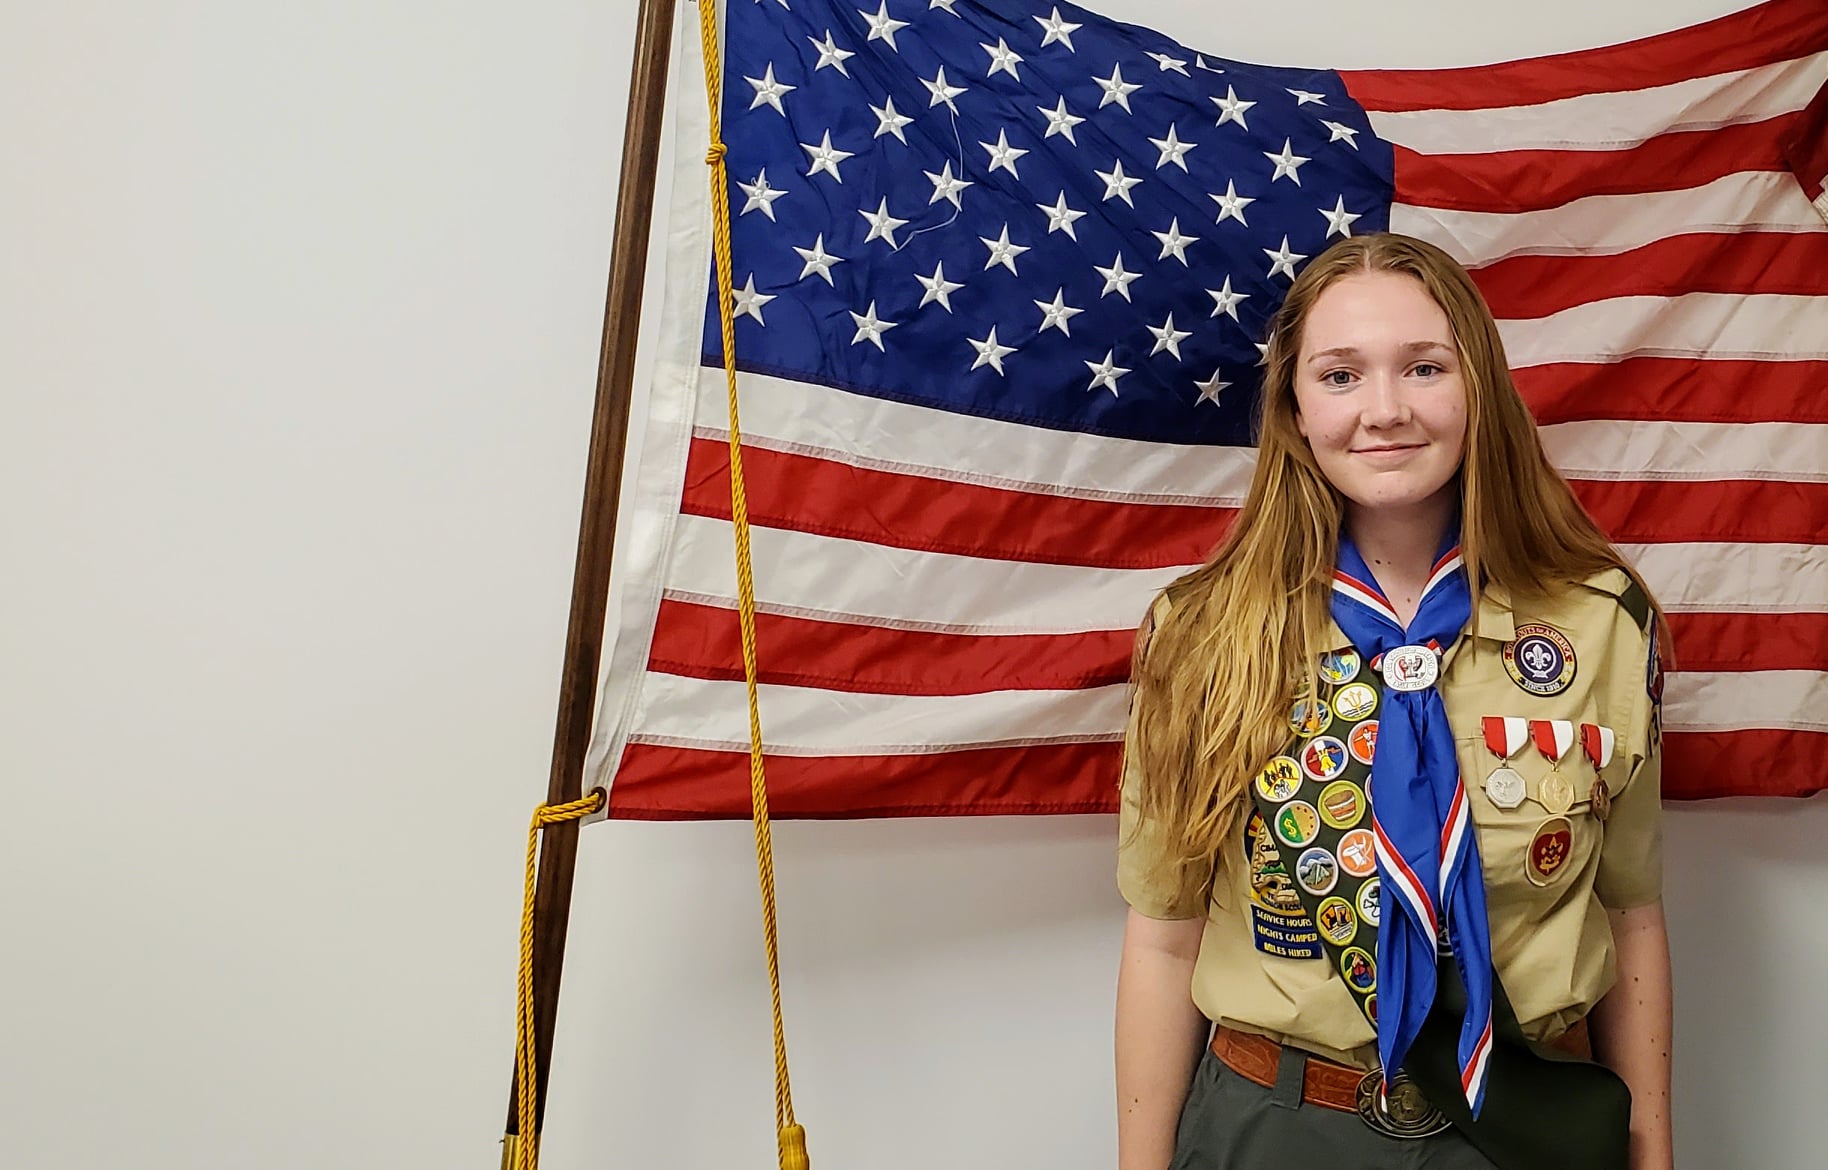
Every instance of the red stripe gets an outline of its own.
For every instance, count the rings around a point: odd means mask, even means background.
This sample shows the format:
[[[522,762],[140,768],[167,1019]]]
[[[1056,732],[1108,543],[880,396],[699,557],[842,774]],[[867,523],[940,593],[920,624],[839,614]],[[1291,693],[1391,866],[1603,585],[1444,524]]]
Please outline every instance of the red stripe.
[[[1828,482],[1762,481],[1711,481],[1575,480],[1571,485],[1582,504],[1613,540],[1622,543],[1821,543],[1828,532]]]
[[[1828,423],[1828,361],[1781,362],[1641,357],[1610,364],[1560,363],[1514,370],[1515,381],[1539,424],[1610,419],[1690,422],[1765,422]]]
[[[1781,145],[1786,160],[1811,199],[1816,199],[1822,194],[1828,173],[1828,85],[1824,85],[1793,126],[1791,136]]]
[[[761,613],[755,618],[760,682],[859,693],[926,695],[964,695],[996,690],[1064,690],[1124,683],[1128,678],[1134,630],[1095,631],[1066,635],[978,635],[897,629]],[[663,599],[656,620],[648,669],[696,678],[740,681],[744,677],[737,615],[734,609]]]
[[[1828,733],[1769,729],[1701,733],[1671,732],[1664,739],[1663,795],[1667,799],[1685,800],[1729,796],[1805,796],[1828,788],[1828,771],[1822,764],[1828,757]]]
[[[1340,75],[1352,97],[1368,110],[1390,112],[1433,109],[1481,110],[1495,105],[1527,105],[1597,92],[1619,92],[1677,83],[1687,79],[1758,67],[1828,49],[1828,7],[1819,0],[1772,0],[1765,4],[1702,24],[1613,46],[1492,65],[1458,69],[1341,71]]]
[[[1699,672],[1773,670],[1822,670],[1828,661],[1828,613],[1668,613],[1674,647],[1664,647],[1666,669]]]
[[[1671,297],[1687,293],[1828,295],[1828,233],[1771,233],[1695,233],[1671,237],[1616,255],[1560,256],[1518,256],[1480,268],[1471,273],[1495,316],[1500,320],[1541,318],[1569,308],[1616,297],[1637,296]]]
[[[770,756],[766,763],[771,817],[812,819],[911,816],[1108,813],[1116,811],[1121,744],[1109,742],[980,749],[900,756],[824,757]],[[631,743],[626,749],[610,790],[610,816],[621,819],[666,820],[746,818],[751,814],[748,754]]]
[[[1791,169],[1780,143],[1802,117],[1798,112],[1749,124],[1663,134],[1629,148],[1614,150],[1563,150],[1535,149],[1449,155],[1424,154],[1400,145],[1395,146],[1395,201],[1410,205],[1475,212],[1516,213],[1555,208],[1580,197],[1674,191],[1698,187],[1727,175],[1750,171],[1787,172]]]
[[[863,468],[823,458],[746,446],[744,456],[749,515],[753,523],[904,548],[996,559],[1126,569],[1160,568],[1201,563],[1220,538],[1236,510],[1196,505],[1123,503],[1081,499]],[[728,447],[723,441],[695,437],[691,446],[681,506],[686,513],[728,520],[731,516],[728,476]]]
[[[1450,844],[1459,818],[1464,809],[1466,796],[1463,783],[1458,783],[1449,812],[1443,823],[1440,843],[1443,870],[1451,871],[1452,863],[1449,853]]]
[[[1389,608],[1389,603],[1375,583],[1367,583],[1356,578],[1342,570],[1335,569],[1335,582],[1346,584],[1363,592]]]
[[[1433,902],[1433,893],[1419,879],[1400,852],[1395,847],[1373,812],[1373,832],[1383,848],[1384,857],[1401,880],[1394,883],[1399,895],[1406,888],[1412,893],[1406,898],[1399,896],[1398,900],[1411,905],[1412,912],[1416,907],[1410,903],[1419,902],[1425,918],[1428,933],[1433,936],[1438,930],[1438,922]]]

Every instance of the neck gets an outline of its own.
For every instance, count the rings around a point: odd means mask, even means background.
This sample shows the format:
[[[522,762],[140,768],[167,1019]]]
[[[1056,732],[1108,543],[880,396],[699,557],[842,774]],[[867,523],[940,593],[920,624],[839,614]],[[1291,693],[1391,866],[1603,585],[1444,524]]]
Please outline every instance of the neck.
[[[1345,529],[1405,624],[1413,617],[1421,586],[1425,583],[1456,511],[1457,498],[1451,487],[1424,501],[1402,506],[1371,508],[1352,505],[1348,510]]]

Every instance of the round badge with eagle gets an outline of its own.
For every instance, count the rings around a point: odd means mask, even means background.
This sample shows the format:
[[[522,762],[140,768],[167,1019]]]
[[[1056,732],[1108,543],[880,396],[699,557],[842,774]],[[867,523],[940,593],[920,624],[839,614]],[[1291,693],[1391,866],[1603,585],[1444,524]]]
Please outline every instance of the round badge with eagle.
[[[1561,632],[1546,624],[1528,623],[1515,627],[1516,638],[1503,646],[1503,660],[1505,669],[1515,684],[1531,694],[1544,697],[1557,695],[1567,690],[1574,680],[1577,670],[1576,655],[1570,642]]]

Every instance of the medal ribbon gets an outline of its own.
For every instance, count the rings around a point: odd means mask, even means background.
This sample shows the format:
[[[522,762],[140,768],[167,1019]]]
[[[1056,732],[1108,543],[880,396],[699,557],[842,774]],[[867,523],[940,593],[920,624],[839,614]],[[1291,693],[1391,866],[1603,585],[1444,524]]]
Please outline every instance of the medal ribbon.
[[[1529,725],[1531,737],[1543,756],[1552,761],[1558,762],[1574,743],[1574,723],[1564,720],[1530,720]]]
[[[1597,769],[1603,769],[1610,763],[1615,745],[1615,734],[1612,728],[1582,723],[1580,727],[1581,740],[1584,752]]]
[[[1523,747],[1528,737],[1527,721],[1523,718],[1486,716],[1482,720],[1482,729],[1486,745],[1493,754],[1502,760],[1507,760]]]
[[[1431,686],[1410,692],[1387,687],[1369,784],[1382,892],[1381,926],[1376,947],[1380,989],[1378,1045],[1386,1082],[1400,1069],[1435,999],[1437,949],[1442,923],[1467,994],[1458,1047],[1461,1088],[1475,1117],[1482,1107],[1493,1040],[1492,991],[1494,982],[1482,871],[1453,736],[1439,691]],[[1332,617],[1368,663],[1399,647],[1452,645],[1471,616],[1472,600],[1456,534],[1436,561],[1410,627],[1404,628],[1354,544],[1342,535],[1331,603]]]

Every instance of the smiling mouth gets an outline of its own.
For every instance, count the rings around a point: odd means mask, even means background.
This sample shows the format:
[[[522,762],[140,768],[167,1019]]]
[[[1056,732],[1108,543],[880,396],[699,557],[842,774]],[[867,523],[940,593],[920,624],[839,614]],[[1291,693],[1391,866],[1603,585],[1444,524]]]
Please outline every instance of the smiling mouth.
[[[1402,453],[1421,449],[1424,444],[1398,444],[1359,448],[1352,450],[1357,454],[1384,455]]]

